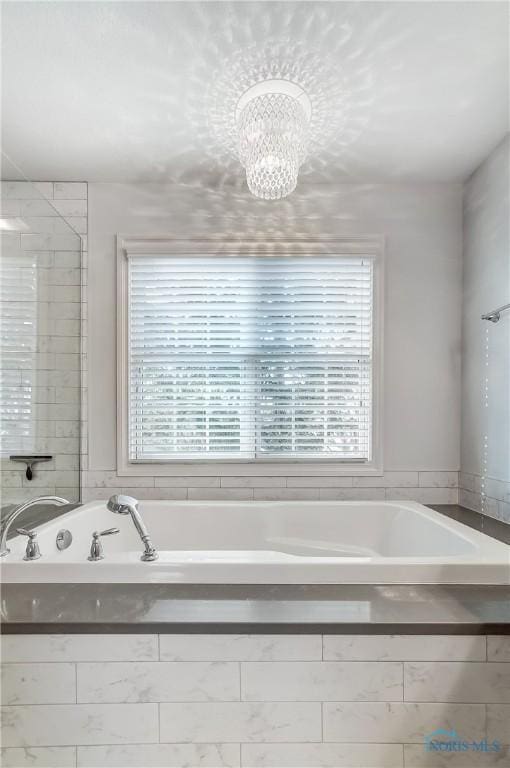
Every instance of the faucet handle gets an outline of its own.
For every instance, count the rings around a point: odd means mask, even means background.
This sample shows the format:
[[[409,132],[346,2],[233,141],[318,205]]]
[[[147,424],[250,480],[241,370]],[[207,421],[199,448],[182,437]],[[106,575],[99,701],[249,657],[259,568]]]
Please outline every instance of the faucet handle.
[[[94,538],[98,538],[102,536],[117,534],[121,531],[117,528],[110,528],[108,529],[104,529],[106,530],[100,532],[96,531],[93,534]]]
[[[39,546],[37,540],[37,532],[28,530],[23,528],[17,528],[17,533],[21,535],[27,536],[28,538],[24,559],[26,561],[30,561],[38,559],[41,557]]]
[[[30,531],[26,529],[22,528],[17,528],[16,530],[18,534],[30,537],[32,539],[36,538],[38,532],[34,531]]]
[[[95,530],[92,535],[93,536],[90,549],[90,553],[88,557],[88,561],[94,562],[100,560],[104,558],[103,548],[100,541],[100,537],[108,535],[117,534],[121,531],[117,528],[110,528],[100,532]]]

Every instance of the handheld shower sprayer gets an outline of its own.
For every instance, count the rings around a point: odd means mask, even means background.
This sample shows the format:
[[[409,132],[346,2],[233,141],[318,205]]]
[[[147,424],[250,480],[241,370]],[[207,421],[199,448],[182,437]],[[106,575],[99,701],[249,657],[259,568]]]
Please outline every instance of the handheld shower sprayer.
[[[134,525],[144,545],[144,551],[140,559],[143,561],[153,561],[158,558],[158,554],[152,543],[150,536],[138,510],[138,502],[135,498],[124,495],[112,495],[106,504],[109,511],[119,514],[130,514]]]

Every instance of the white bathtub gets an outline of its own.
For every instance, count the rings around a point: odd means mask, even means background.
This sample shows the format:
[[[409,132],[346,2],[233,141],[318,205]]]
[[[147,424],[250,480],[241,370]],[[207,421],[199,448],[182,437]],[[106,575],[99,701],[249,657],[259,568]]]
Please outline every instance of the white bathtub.
[[[22,561],[27,538],[17,537],[9,541],[10,554],[1,560],[3,582],[106,582],[199,583],[480,583],[510,584],[510,547],[415,502],[205,502],[143,501],[139,508],[160,555],[156,562],[140,562],[142,547],[129,515],[115,515],[107,510],[104,502],[90,503],[39,527],[38,537],[42,558],[32,562]],[[102,538],[106,559],[96,562],[87,562],[92,532],[112,527],[120,528],[120,534]],[[63,528],[71,530],[74,540],[68,549],[60,552],[56,546],[56,533]]]

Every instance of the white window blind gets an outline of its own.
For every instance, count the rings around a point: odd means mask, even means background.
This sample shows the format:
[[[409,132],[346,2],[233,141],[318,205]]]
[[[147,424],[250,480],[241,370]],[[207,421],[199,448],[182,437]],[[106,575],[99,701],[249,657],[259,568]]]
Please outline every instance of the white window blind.
[[[12,453],[33,453],[36,434],[36,424],[34,410],[34,401],[36,378],[35,358],[37,345],[37,271],[35,262],[30,253],[11,255],[6,247],[0,261],[0,355],[2,362],[0,377],[0,456],[5,457]]]
[[[371,460],[373,309],[373,264],[371,258],[336,256],[219,256],[130,255],[128,261],[128,446],[129,461],[156,461],[178,459],[335,459],[358,462]]]

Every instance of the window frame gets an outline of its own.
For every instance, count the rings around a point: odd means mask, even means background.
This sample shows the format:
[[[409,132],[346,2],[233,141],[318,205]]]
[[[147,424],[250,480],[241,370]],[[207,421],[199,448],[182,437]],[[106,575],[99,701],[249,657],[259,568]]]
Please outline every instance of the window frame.
[[[201,476],[284,476],[288,475],[327,476],[379,476],[383,474],[382,405],[384,314],[384,236],[321,237],[254,240],[229,239],[221,236],[206,238],[176,238],[169,236],[132,236],[117,234],[117,408],[117,475],[122,476],[186,477]],[[128,435],[129,381],[129,316],[128,261],[130,255],[158,254],[180,255],[236,256],[243,255],[290,255],[295,254],[365,255],[373,259],[373,315],[372,416],[372,456],[370,461],[350,462],[341,459],[305,458],[230,459],[223,461],[216,459],[172,459],[131,461],[129,457]]]

